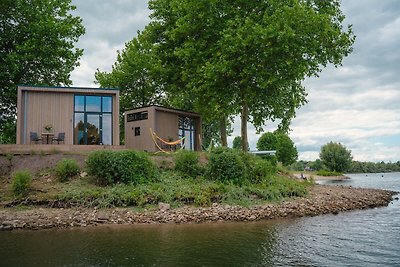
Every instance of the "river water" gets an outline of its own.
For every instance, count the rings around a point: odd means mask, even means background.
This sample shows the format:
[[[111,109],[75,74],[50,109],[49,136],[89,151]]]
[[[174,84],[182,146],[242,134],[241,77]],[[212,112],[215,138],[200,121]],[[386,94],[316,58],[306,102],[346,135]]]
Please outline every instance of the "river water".
[[[0,232],[0,266],[364,266],[400,266],[400,201],[394,201],[387,207],[313,217],[244,223],[223,223],[171,225],[101,226],[102,227],[56,230]],[[400,192],[400,172],[389,174],[363,174],[349,175],[352,179],[342,182],[323,182],[329,184],[388,189]]]

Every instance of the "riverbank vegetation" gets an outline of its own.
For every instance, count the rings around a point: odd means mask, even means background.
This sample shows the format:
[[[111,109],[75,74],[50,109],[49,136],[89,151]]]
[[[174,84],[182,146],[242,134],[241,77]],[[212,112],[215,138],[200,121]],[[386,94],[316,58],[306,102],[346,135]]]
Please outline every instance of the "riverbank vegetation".
[[[13,194],[11,185],[16,182],[11,173],[1,178],[1,195],[0,200],[3,206],[26,205],[41,205],[59,207],[72,207],[76,206],[105,208],[110,207],[124,207],[131,206],[143,208],[161,203],[167,203],[174,207],[185,205],[208,206],[214,203],[247,206],[279,201],[289,197],[306,196],[311,183],[288,177],[282,174],[274,164],[257,156],[238,150],[223,148],[219,148],[210,153],[202,153],[182,151],[173,155],[154,155],[136,151],[97,151],[91,153],[84,159],[85,163],[77,162],[65,155],[67,159],[63,159],[52,167],[44,168],[37,172],[26,171],[32,178],[24,194]],[[16,164],[17,155],[10,161],[5,158],[3,162],[10,162]],[[75,172],[78,165],[80,174],[70,175]],[[50,157],[53,155],[44,155],[39,157]]]

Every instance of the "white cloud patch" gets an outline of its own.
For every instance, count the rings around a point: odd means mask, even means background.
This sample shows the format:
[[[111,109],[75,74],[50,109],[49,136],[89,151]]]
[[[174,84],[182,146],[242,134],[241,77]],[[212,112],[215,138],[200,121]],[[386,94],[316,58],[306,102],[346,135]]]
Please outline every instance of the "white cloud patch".
[[[94,81],[94,74],[98,68],[102,71],[110,71],[112,66],[116,60],[117,54],[117,50],[122,50],[127,42],[137,35],[137,31],[142,30],[149,21],[149,16],[150,12],[147,7],[147,1],[132,1],[128,0],[106,1],[100,1],[90,0],[80,1],[74,0],[73,4],[77,6],[77,10],[73,14],[82,17],[86,32],[77,43],[77,47],[84,49],[84,54],[80,61],[80,66],[74,70],[71,76],[74,86],[95,86]]]

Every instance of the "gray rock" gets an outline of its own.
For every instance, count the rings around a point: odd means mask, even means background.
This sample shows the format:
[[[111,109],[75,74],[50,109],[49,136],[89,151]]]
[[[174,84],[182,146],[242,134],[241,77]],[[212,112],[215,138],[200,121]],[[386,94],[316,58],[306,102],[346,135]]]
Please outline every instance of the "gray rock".
[[[158,204],[158,207],[161,212],[166,212],[164,211],[170,210],[170,204],[161,202]]]

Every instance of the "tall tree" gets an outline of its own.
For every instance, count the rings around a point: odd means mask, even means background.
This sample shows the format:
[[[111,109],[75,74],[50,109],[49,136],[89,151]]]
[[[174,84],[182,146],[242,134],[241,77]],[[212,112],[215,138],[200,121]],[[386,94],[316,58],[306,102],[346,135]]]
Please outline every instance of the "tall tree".
[[[79,65],[78,61],[84,50],[73,47],[85,30],[80,17],[74,16],[69,12],[75,10],[75,6],[71,5],[71,0],[42,0],[38,1],[30,0],[1,0],[0,5],[0,85],[1,90],[0,97],[0,132],[6,131],[6,127],[14,127],[16,117],[17,89],[17,84],[54,85],[71,85],[70,74],[75,67]]]
[[[306,102],[306,93],[301,81],[308,76],[316,76],[327,63],[332,63],[336,66],[341,64],[342,58],[350,53],[354,38],[351,28],[343,29],[344,14],[340,11],[340,0],[325,1],[315,0],[257,0],[253,1],[241,0],[211,0],[207,1],[185,0],[149,0],[149,6],[152,11],[152,21],[147,30],[154,32],[156,48],[165,71],[166,84],[174,85],[169,89],[189,91],[194,100],[195,105],[206,114],[220,119],[223,128],[225,118],[235,114],[241,113],[242,149],[248,150],[247,124],[249,120],[259,131],[267,120],[281,120],[281,129],[286,130],[297,109]]]
[[[322,145],[321,150],[319,156],[324,165],[330,170],[333,171],[342,172],[347,171],[351,167],[352,159],[351,151],[346,148],[345,146],[340,143],[336,143],[331,141],[323,146]]]

